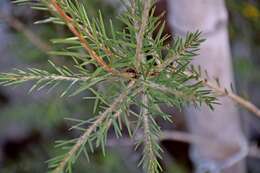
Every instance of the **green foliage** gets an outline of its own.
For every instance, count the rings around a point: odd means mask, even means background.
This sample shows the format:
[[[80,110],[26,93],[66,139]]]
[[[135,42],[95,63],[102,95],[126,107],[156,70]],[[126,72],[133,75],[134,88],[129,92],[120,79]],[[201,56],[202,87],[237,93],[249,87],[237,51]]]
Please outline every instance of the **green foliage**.
[[[171,119],[160,108],[161,103],[180,108],[187,105],[199,106],[205,104],[212,108],[217,99],[211,95],[210,91],[204,88],[201,82],[197,82],[199,73],[189,68],[192,58],[198,53],[199,47],[203,40],[200,32],[188,33],[185,38],[176,38],[173,45],[163,45],[168,36],[162,34],[164,25],[160,21],[160,17],[153,17],[153,2],[147,1],[129,1],[132,6],[125,5],[126,11],[118,17],[123,28],[119,29],[109,20],[109,25],[105,24],[101,11],[97,17],[89,17],[86,2],[69,0],[56,1],[63,13],[59,13],[52,1],[48,0],[43,0],[33,4],[34,9],[50,11],[53,16],[43,21],[53,22],[57,24],[67,24],[74,35],[67,38],[53,39],[51,42],[64,48],[50,53],[57,56],[65,56],[71,58],[74,63],[74,68],[59,67],[51,63],[56,73],[33,68],[22,70],[18,69],[11,73],[1,73],[0,78],[0,83],[7,86],[19,84],[28,81],[36,81],[30,91],[46,88],[50,90],[63,82],[68,85],[63,90],[61,96],[74,96],[85,91],[90,91],[96,96],[84,99],[95,99],[94,111],[99,110],[99,115],[87,120],[69,119],[76,123],[71,128],[82,132],[80,137],[64,141],[58,141],[57,146],[65,150],[64,154],[49,160],[50,171],[55,173],[72,172],[72,166],[83,153],[89,160],[89,153],[94,152],[96,148],[100,147],[104,154],[109,130],[112,126],[116,136],[121,137],[125,126],[133,140],[139,135],[144,135],[137,143],[137,147],[141,146],[143,150],[143,156],[140,163],[148,173],[160,173],[162,169],[158,160],[161,156],[162,150],[159,144],[160,132],[160,127],[156,122],[156,118]],[[140,107],[140,111],[134,112],[129,108],[134,105]],[[159,26],[160,32],[155,37],[151,36]],[[17,2],[28,2],[28,0],[18,0]],[[101,90],[100,86],[105,86]]]

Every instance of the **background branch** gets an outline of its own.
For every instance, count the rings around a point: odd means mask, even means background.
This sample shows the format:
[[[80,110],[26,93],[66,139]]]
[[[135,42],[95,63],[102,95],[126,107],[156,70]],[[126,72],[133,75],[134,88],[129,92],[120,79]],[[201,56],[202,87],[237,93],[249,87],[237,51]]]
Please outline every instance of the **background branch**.
[[[26,38],[40,50],[44,53],[47,54],[52,50],[50,46],[37,35],[29,29],[20,21],[16,18],[12,16],[4,14],[4,13],[0,11],[0,18],[6,22],[9,26],[13,28],[17,31],[23,33]]]

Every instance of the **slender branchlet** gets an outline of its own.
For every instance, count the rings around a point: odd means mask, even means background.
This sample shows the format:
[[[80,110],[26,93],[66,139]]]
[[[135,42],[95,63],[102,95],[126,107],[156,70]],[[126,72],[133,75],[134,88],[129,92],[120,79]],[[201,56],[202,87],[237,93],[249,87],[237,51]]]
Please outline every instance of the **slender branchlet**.
[[[122,103],[124,99],[126,99],[129,93],[129,90],[131,90],[135,83],[136,82],[131,82],[128,86],[126,90],[117,97],[110,107],[105,110],[102,114],[97,117],[97,118],[89,128],[87,128],[85,132],[80,136],[75,144],[69,151],[62,160],[57,167],[53,172],[56,173],[62,173],[66,165],[70,162],[72,158],[74,158],[78,150],[86,143],[92,132],[96,130],[98,127],[105,119],[108,115],[109,114],[113,112],[117,112],[114,114],[117,118],[122,110],[117,111],[118,105]]]
[[[136,37],[136,68],[140,70],[140,67],[142,62],[144,58],[144,55],[142,51],[143,47],[143,44],[145,32],[147,28],[147,23],[149,19],[149,12],[151,8],[152,4],[152,0],[144,0],[146,1],[142,1],[143,7],[143,12],[141,18],[141,22],[138,22],[136,25],[136,31],[138,31],[138,33]]]
[[[142,118],[143,122],[144,136],[144,153],[143,157],[142,162],[144,162],[144,167],[147,172],[152,173],[157,173],[161,171],[162,169],[157,159],[157,157],[160,157],[160,150],[161,150],[158,143],[158,136],[155,134],[158,134],[159,130],[159,127],[154,123],[147,107],[148,107],[148,103],[149,101],[147,96],[144,91],[142,98],[142,99],[144,107],[142,108],[141,113]]]
[[[97,63],[108,72],[112,73],[116,73],[115,70],[108,66],[104,60],[96,54],[96,52],[92,50],[87,42],[84,37],[79,30],[75,27],[73,19],[66,14],[57,2],[56,0],[52,0],[50,1],[53,6],[57,12],[64,20],[71,31],[80,41],[81,44],[84,48]]]
[[[250,112],[256,115],[256,116],[260,117],[260,109],[251,102],[237,95],[231,90],[231,91],[224,88],[207,80],[201,78],[198,80],[201,80],[204,84],[206,86],[210,88],[214,91],[223,96],[229,97],[231,99],[236,103]]]

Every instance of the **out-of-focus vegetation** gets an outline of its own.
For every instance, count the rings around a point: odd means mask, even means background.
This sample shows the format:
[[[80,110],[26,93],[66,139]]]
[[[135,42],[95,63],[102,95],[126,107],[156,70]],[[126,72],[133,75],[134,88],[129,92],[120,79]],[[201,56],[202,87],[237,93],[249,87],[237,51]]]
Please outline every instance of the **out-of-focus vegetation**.
[[[260,5],[259,1],[230,0],[228,0],[227,3],[230,15],[230,34],[231,40],[233,44],[232,45],[234,48],[234,44],[238,44],[240,43],[246,47],[240,53],[236,52],[239,47],[237,49],[233,48],[235,70],[236,70],[238,78],[242,77],[243,78],[250,82],[257,82],[259,85],[260,79],[259,75],[260,73],[259,67],[260,61],[260,54],[259,50],[260,44]]]

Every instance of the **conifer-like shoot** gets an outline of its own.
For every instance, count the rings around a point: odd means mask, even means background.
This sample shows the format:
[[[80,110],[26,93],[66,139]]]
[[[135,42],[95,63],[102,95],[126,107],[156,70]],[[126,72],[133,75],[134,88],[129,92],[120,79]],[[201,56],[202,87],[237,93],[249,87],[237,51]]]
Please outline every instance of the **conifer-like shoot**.
[[[114,26],[113,21],[110,21],[110,25],[105,25],[101,11],[97,17],[88,17],[87,2],[79,0],[41,0],[37,2],[28,0],[17,0],[18,3],[31,3],[34,9],[50,11],[51,17],[38,23],[52,22],[56,24],[65,25],[71,32],[71,37],[51,40],[55,44],[61,44],[64,48],[50,53],[56,56],[64,56],[72,59],[76,68],[60,67],[49,61],[57,73],[33,68],[27,69],[17,69],[10,73],[0,73],[0,84],[5,85],[14,85],[33,80],[34,84],[30,90],[52,89],[62,83],[67,84],[65,89],[61,92],[61,96],[73,96],[88,90],[94,93],[101,106],[99,115],[87,120],[75,120],[76,124],[71,128],[82,132],[78,138],[67,141],[59,141],[58,147],[64,148],[64,154],[49,160],[50,171],[54,173],[68,173],[73,172],[73,165],[81,154],[89,158],[89,153],[100,147],[104,153],[109,129],[114,129],[114,134],[121,138],[123,129],[128,129],[129,137],[135,140],[137,134],[144,136],[137,141],[137,147],[143,148],[143,156],[140,160],[140,164],[149,173],[158,173],[162,171],[159,161],[162,151],[158,140],[160,133],[160,126],[156,123],[156,119],[161,118],[169,122],[171,117],[161,110],[161,103],[181,109],[185,106],[199,106],[203,104],[208,105],[211,110],[217,102],[216,98],[209,89],[204,87],[205,81],[200,80],[199,72],[190,67],[191,60],[198,54],[199,48],[203,40],[200,32],[187,33],[186,38],[174,38],[173,44],[165,46],[165,41],[169,36],[163,34],[164,23],[160,22],[160,17],[154,17],[154,2],[150,0],[129,0],[125,5],[125,10],[118,18],[124,27],[120,28]],[[133,105],[139,106],[140,110],[135,112],[129,108]],[[107,88],[99,90],[97,86],[106,84]],[[155,31],[160,31],[154,36]]]

